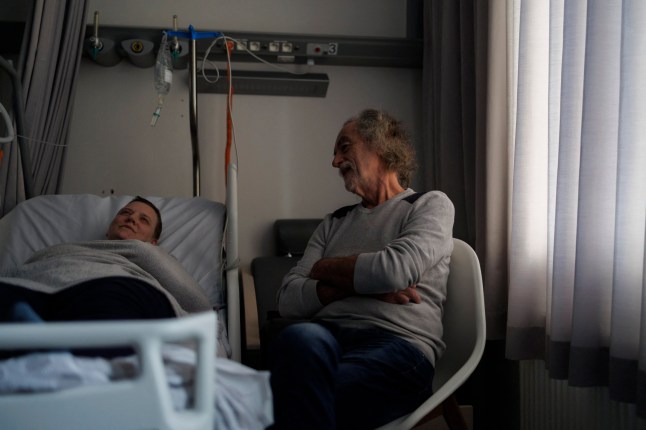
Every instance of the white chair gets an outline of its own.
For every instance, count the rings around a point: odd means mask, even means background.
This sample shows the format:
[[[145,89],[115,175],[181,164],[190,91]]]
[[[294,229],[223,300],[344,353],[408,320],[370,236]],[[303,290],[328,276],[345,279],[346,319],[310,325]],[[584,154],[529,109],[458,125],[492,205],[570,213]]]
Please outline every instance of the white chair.
[[[450,271],[447,286],[447,297],[444,307],[443,326],[446,349],[441,359],[437,361],[433,383],[434,393],[411,414],[401,417],[381,427],[377,430],[410,429],[441,414],[451,429],[466,429],[466,423],[459,409],[454,393],[470,376],[481,359],[484,350],[486,337],[485,309],[481,271],[477,255],[469,245],[458,239],[454,239],[454,249],[451,256]]]

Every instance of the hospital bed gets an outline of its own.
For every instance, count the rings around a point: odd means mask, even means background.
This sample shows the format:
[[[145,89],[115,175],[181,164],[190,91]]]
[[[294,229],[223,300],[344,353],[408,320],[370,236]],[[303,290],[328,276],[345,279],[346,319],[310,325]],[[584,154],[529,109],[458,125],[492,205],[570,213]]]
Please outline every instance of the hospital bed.
[[[136,353],[131,362],[108,360],[87,364],[84,358],[64,356],[71,366],[94,365],[112,370],[135,368],[133,377],[115,382],[79,384],[63,390],[38,389],[33,392],[18,383],[17,392],[0,392],[0,428],[90,428],[121,429],[136,428],[201,429],[228,426],[232,428],[262,428],[271,421],[271,396],[268,384],[268,376],[240,365],[240,314],[237,258],[237,213],[235,174],[229,176],[226,205],[199,197],[188,198],[144,196],[161,210],[163,229],[158,245],[177,259],[205,291],[214,311],[169,320],[66,323],[0,324],[0,348],[48,349],[30,363],[17,363],[15,369],[31,369],[34,364],[57,360],[72,347],[131,345]],[[0,273],[24,261],[36,251],[55,244],[103,239],[112,218],[134,196],[46,195],[26,200],[0,220]],[[186,379],[179,382],[186,392],[178,394],[184,401],[175,402],[178,393],[169,388],[170,381],[177,378],[176,369],[185,369],[187,364],[192,369]],[[236,421],[252,415],[258,420],[251,424]],[[60,373],[58,382],[68,383],[69,375]],[[74,374],[72,379],[79,380],[85,377]],[[30,358],[27,354],[15,360]],[[221,384],[230,384],[222,390]]]

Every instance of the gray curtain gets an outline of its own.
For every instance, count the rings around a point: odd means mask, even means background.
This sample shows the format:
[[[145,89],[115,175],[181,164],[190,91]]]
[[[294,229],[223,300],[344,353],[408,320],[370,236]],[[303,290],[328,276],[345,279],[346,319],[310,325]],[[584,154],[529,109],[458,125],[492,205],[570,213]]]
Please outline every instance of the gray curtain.
[[[3,180],[1,215],[8,212],[21,200],[37,195],[57,193],[74,98],[75,78],[78,73],[85,31],[86,0],[34,0],[31,16],[28,18],[20,57],[14,69],[21,80],[24,111],[20,112],[20,107],[12,104],[14,115],[17,119],[22,119],[24,126],[14,144],[5,149],[5,158],[0,175]]]
[[[424,28],[425,38],[423,88],[424,101],[423,106],[423,140],[425,144],[421,149],[425,188],[443,190],[452,200],[456,208],[454,236],[474,245],[475,239],[474,203],[475,171],[475,109],[474,0],[460,1],[434,1],[423,4],[426,24]]]
[[[424,188],[444,191],[452,200],[456,209],[454,236],[467,242],[476,250],[482,267],[487,315],[487,339],[503,339],[506,331],[507,291],[506,245],[507,241],[507,171],[505,164],[507,153],[506,137],[505,52],[489,50],[489,46],[505,46],[505,25],[489,20],[497,15],[490,11],[501,7],[499,2],[468,0],[439,0],[424,2],[423,145],[418,149]]]
[[[0,144],[2,155],[0,162],[0,218],[25,197],[20,154],[18,148],[18,139],[22,139],[23,128],[20,122],[21,117],[17,117],[11,125],[15,132],[10,133],[3,121],[0,125],[0,135],[5,136],[14,135],[13,141]],[[20,80],[14,67],[15,58],[8,58],[0,57],[0,102],[12,117],[15,110],[22,112],[22,94]]]
[[[474,421],[484,428],[515,429],[520,425],[518,363],[504,358],[507,318],[508,282],[507,260],[508,222],[508,159],[506,29],[506,9],[504,0],[432,0],[424,3],[423,142],[418,151],[425,188],[443,190],[452,200],[456,209],[454,236],[472,244],[479,258],[483,277],[488,339],[483,357],[472,377],[457,393],[462,403],[474,404]]]

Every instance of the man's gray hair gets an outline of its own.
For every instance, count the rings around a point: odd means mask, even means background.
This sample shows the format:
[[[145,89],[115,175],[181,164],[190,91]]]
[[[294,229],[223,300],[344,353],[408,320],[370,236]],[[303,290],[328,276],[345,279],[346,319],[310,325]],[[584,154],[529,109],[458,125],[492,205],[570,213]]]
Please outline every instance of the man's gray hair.
[[[386,112],[374,109],[367,109],[347,120],[345,124],[354,123],[360,136],[366,143],[370,150],[374,151],[385,161],[387,169],[397,172],[400,185],[404,188],[408,188],[416,167],[415,152],[409,141],[409,134],[402,122],[396,119]]]

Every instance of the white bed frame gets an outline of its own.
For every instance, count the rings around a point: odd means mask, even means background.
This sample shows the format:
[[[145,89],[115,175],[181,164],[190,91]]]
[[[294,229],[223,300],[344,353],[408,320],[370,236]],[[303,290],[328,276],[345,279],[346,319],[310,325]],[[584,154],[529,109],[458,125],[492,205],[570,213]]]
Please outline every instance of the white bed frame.
[[[89,385],[55,392],[0,395],[0,427],[4,430],[53,429],[123,429],[198,430],[214,428],[214,359],[216,324],[215,313],[209,312],[176,319],[106,322],[27,324],[5,324],[0,331],[0,342],[4,347],[25,348],[62,348],[134,345],[140,360],[140,374],[137,378],[97,385]],[[188,340],[197,340],[197,358],[193,408],[182,411],[174,410],[161,356],[162,342]]]
[[[135,379],[94,386],[86,386],[48,393],[33,393],[0,395],[0,426],[3,430],[46,429],[113,429],[117,430],[136,429],[212,429],[214,421],[214,364],[216,344],[216,313],[210,312],[177,319],[136,321],[28,324],[4,324],[0,326],[0,343],[5,348],[59,348],[134,345],[141,362],[141,375]],[[238,252],[237,166],[230,164],[228,174],[226,205],[227,214],[225,244],[226,248],[227,336],[232,351],[231,359],[241,362],[241,345]],[[160,352],[162,342],[193,338],[198,341],[198,357],[194,408],[179,412],[173,410]]]

